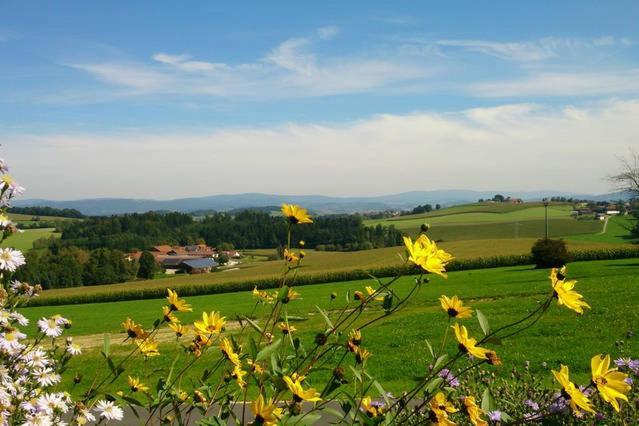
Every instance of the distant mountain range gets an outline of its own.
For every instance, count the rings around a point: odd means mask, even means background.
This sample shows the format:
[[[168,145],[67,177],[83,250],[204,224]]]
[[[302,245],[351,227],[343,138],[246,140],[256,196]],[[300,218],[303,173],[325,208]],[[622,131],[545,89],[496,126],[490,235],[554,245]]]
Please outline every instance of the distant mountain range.
[[[600,201],[627,199],[627,194],[618,192],[598,195],[551,191],[519,192],[496,191],[448,190],[434,190],[432,191],[414,191],[388,195],[364,197],[336,197],[316,195],[281,195],[257,193],[251,193],[164,200],[117,198],[103,198],[60,201],[41,199],[15,200],[14,205],[18,207],[29,206],[47,206],[57,208],[74,208],[86,215],[107,215],[153,211],[176,211],[188,213],[199,211],[231,211],[237,209],[270,207],[288,203],[299,204],[311,210],[316,214],[345,213],[408,209],[425,204],[448,206],[475,202],[479,199],[492,198],[496,193],[529,201],[539,200],[545,197],[561,196]]]

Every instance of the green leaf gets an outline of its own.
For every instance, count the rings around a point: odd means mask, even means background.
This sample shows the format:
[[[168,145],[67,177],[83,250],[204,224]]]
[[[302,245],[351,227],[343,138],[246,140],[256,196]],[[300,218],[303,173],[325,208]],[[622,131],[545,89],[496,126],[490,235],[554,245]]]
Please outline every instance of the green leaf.
[[[251,327],[259,333],[262,334],[263,331],[261,327],[255,322],[246,316],[241,316],[242,320],[246,321]]]
[[[447,353],[442,355],[437,358],[437,359],[433,368],[435,370],[439,368],[444,362],[448,357]]]
[[[481,407],[485,412],[493,411],[496,409],[496,405],[492,396],[489,389],[487,387],[484,391],[482,396]]]
[[[288,295],[289,287],[285,285],[280,289],[280,290],[278,294],[278,299],[279,301],[283,301]]]
[[[485,335],[488,335],[490,332],[490,328],[489,323],[486,317],[485,316],[480,310],[476,310],[477,318],[481,328]]]
[[[433,349],[432,346],[428,340],[425,340],[425,342],[428,348],[432,358],[435,359],[435,354]]]
[[[356,378],[357,378],[361,383],[362,379],[360,372],[356,370],[353,366],[349,366]]]
[[[110,335],[105,333],[103,337],[103,353],[106,358],[109,358],[110,354]]]
[[[319,311],[327,325],[328,329],[333,330],[334,328],[334,326],[327,313],[322,309],[318,306],[316,305],[317,310]]]
[[[439,377],[437,377],[430,381],[426,388],[426,390],[429,394],[431,393],[440,386],[443,381],[443,378]]]
[[[255,361],[261,361],[266,359],[270,357],[270,355],[276,351],[282,343],[282,338],[278,339],[278,340],[262,349],[257,355]]]

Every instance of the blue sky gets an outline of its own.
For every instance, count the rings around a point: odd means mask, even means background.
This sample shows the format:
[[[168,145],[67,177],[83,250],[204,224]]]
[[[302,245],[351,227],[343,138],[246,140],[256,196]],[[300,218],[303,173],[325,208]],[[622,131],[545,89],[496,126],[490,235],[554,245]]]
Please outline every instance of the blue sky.
[[[109,2],[17,2],[0,4],[0,137],[7,157],[34,197],[69,198],[96,196],[132,196],[165,198],[235,192],[322,193],[334,195],[364,195],[422,189],[462,188],[477,189],[545,189],[603,192],[609,189],[602,177],[613,172],[618,158],[636,143],[634,117],[639,91],[639,5],[635,2],[325,2]],[[487,173],[484,168],[499,157],[516,176],[506,180],[498,173]],[[156,174],[168,167],[183,177],[158,189]],[[417,180],[403,175],[402,169],[427,164],[432,173]],[[218,185],[212,173],[228,176],[247,166],[246,176]],[[54,193],[43,183],[52,179],[65,184],[66,193]],[[284,184],[291,172],[306,178]]]

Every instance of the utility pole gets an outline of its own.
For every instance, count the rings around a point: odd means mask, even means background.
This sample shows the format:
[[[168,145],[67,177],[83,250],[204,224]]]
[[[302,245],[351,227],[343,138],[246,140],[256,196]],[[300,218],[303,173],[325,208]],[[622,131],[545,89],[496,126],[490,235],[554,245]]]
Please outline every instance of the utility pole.
[[[545,210],[545,239],[547,242],[548,238],[548,208],[549,202],[547,198],[542,199]]]

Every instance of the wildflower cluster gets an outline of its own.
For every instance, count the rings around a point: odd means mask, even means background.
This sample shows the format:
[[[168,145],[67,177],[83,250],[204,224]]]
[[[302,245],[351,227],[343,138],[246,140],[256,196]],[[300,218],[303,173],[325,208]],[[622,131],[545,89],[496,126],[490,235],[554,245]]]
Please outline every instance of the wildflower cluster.
[[[68,422],[79,425],[102,420],[120,420],[124,412],[112,402],[95,398],[84,401],[74,401],[68,393],[58,390],[61,376],[71,358],[81,354],[82,350],[70,337],[62,338],[64,331],[72,326],[71,321],[59,315],[37,320],[38,335],[30,338],[21,330],[29,324],[29,319],[18,312],[18,308],[39,295],[42,290],[40,286],[14,280],[15,271],[25,264],[25,257],[20,251],[10,248],[0,248],[0,425],[62,425]],[[4,160],[0,159],[0,241],[4,241],[19,230],[6,213],[12,199],[25,191],[8,173],[8,168]]]

